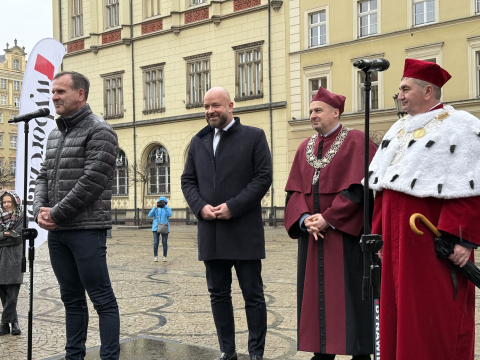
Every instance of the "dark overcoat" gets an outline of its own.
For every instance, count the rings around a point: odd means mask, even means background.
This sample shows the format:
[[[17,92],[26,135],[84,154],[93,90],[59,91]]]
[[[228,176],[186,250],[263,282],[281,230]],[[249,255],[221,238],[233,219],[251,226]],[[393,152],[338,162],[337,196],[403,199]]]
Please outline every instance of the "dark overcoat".
[[[21,236],[17,237],[5,237],[4,232],[0,232],[0,285],[6,285],[19,284],[23,283],[23,274],[21,270],[21,266],[23,253],[23,241],[21,240]],[[20,235],[23,227],[23,215],[17,221],[13,228],[8,231],[12,232],[12,229]]]
[[[262,129],[242,125],[236,116],[235,123],[222,136],[217,148],[215,158],[213,151],[213,128],[207,126],[192,138],[184,171],[181,177],[182,190],[189,206],[198,219],[198,257],[201,261],[217,259],[250,260],[265,258],[265,245],[261,203],[272,182],[272,170],[271,155],[265,135]],[[232,215],[230,220],[205,220],[201,218],[200,211],[207,204],[215,206],[226,203]]]

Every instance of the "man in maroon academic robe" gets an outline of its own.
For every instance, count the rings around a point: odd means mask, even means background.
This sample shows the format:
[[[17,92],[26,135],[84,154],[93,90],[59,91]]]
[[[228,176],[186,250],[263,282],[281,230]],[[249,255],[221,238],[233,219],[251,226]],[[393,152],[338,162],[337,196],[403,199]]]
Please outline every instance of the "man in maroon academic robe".
[[[298,350],[314,353],[314,360],[333,360],[336,354],[352,355],[355,360],[369,359],[373,350],[372,327],[372,302],[362,300],[363,257],[359,244],[363,223],[363,187],[360,183],[364,176],[364,132],[343,127],[339,120],[344,108],[345,97],[331,93],[324,88],[320,88],[310,103],[310,120],[313,128],[317,133],[302,143],[297,150],[286,187],[287,199],[285,226],[290,237],[298,239],[298,281],[297,290]],[[371,141],[369,153],[372,159],[376,149]]]
[[[452,77],[437,64],[407,58],[398,96],[407,115],[394,124],[386,134],[370,166],[369,184],[376,192],[372,233],[383,234],[384,246],[380,253],[383,257],[380,310],[380,350],[382,360],[474,360],[474,349],[475,287],[453,264],[463,266],[470,258],[473,262],[473,249],[480,243],[480,121],[470,114],[440,103],[441,87]],[[422,223],[416,225],[425,234],[421,237],[413,233],[409,225],[409,218],[414,213],[422,213],[445,235],[456,240],[454,252],[449,259],[437,258],[435,254],[433,233]]]

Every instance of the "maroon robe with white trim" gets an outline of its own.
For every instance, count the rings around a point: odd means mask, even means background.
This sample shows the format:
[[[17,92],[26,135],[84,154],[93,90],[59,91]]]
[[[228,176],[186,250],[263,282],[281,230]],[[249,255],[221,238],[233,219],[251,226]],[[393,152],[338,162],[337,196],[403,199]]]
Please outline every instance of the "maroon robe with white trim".
[[[306,161],[306,149],[309,138],[298,147],[285,190],[290,194],[285,214],[285,226],[290,237],[299,239],[297,284],[298,350],[320,353],[360,355],[373,353],[372,324],[372,302],[362,300],[363,255],[360,248],[359,241],[363,225],[363,188],[360,183],[364,176],[364,133],[357,130],[351,130],[336,154],[328,165],[321,170],[317,185],[312,185],[314,170]],[[303,213],[319,213],[336,229],[328,228],[324,234],[325,238],[315,241],[313,236],[301,230],[298,222]],[[319,135],[313,152],[323,157],[331,147],[342,127],[342,126],[324,139],[321,154],[317,153],[322,139]],[[376,147],[370,142],[370,160],[375,153]]]

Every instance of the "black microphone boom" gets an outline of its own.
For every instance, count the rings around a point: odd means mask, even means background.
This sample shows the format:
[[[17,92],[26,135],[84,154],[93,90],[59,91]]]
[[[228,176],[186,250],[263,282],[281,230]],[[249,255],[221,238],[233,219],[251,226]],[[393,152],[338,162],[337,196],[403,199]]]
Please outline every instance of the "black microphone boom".
[[[379,59],[372,60],[362,59],[356,61],[353,65],[355,67],[366,72],[380,71],[384,71],[388,69],[390,65],[389,61],[383,58],[379,58]]]
[[[47,108],[43,108],[37,110],[33,112],[27,113],[22,115],[16,116],[9,120],[8,123],[16,123],[24,121],[28,121],[35,118],[40,118],[48,116],[50,114],[50,110]]]

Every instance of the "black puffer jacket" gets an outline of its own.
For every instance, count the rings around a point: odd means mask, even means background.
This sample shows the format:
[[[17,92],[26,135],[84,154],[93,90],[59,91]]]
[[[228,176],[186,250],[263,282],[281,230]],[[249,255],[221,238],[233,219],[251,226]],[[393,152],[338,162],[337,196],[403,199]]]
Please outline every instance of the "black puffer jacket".
[[[33,209],[36,220],[41,207],[50,207],[52,218],[58,226],[57,230],[92,229],[111,229],[111,211],[112,182],[118,145],[117,135],[108,123],[101,118],[93,114],[87,103],[71,117],[60,117],[56,120],[57,128],[53,129],[48,138],[46,155],[36,182],[34,204]]]

